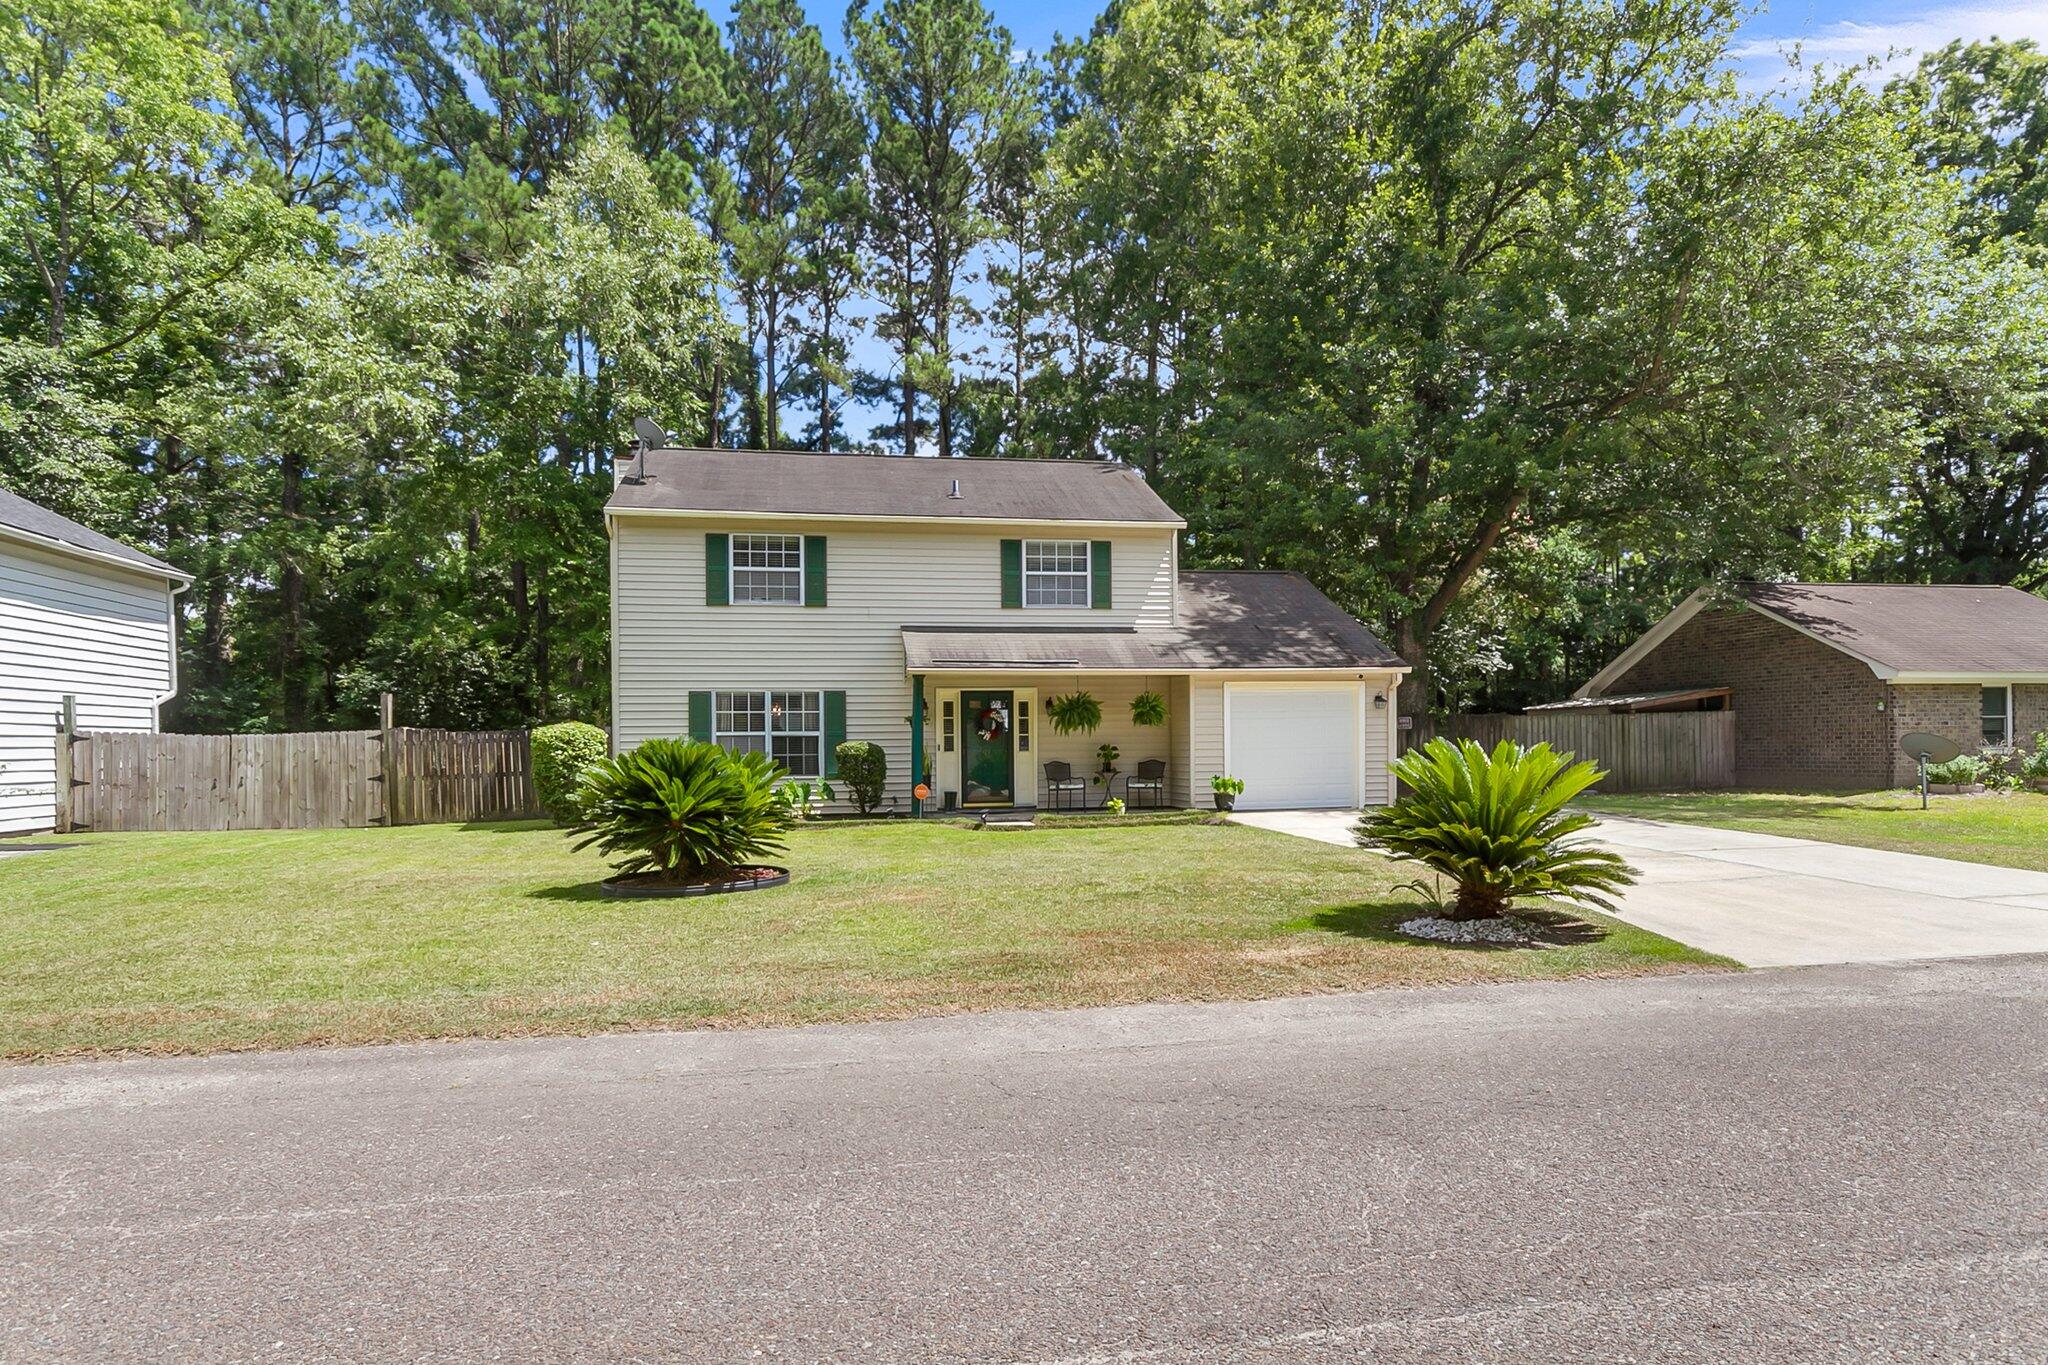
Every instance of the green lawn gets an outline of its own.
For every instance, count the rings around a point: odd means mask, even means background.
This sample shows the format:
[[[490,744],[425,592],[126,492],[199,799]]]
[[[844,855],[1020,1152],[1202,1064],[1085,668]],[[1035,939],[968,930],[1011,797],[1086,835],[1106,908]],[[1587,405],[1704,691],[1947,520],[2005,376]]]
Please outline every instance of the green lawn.
[[[770,1025],[987,1009],[1254,997],[1399,985],[1685,970],[1718,960],[1612,921],[1557,918],[1553,943],[1510,950],[1424,945],[1390,932],[1417,904],[1399,885],[1411,875],[1374,856],[1238,826],[1199,824],[991,833],[949,826],[872,825],[800,830],[787,859],[797,876],[786,889],[687,901],[608,900],[597,893],[603,866],[550,827],[517,824],[358,830],[83,836],[77,848],[0,861],[0,1054],[11,1059],[680,1026]]]
[[[1710,792],[1677,794],[1597,796],[1581,801],[1588,809],[1917,853],[2048,872],[2048,795],[2033,793],[1992,793],[1970,796],[1934,796],[1923,813],[1917,793],[1888,792],[1839,795]]]

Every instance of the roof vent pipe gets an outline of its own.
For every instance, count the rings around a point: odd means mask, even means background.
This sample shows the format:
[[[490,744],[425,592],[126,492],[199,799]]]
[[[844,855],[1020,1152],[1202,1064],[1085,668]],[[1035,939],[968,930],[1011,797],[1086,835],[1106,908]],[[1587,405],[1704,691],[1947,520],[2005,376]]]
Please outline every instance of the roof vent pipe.
[[[956,478],[950,481],[950,489],[947,498],[956,500],[962,498],[960,480]]]

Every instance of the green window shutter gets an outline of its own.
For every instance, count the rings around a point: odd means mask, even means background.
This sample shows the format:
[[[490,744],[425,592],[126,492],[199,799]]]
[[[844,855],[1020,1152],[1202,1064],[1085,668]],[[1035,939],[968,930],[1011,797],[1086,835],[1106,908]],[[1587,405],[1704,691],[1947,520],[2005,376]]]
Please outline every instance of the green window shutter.
[[[838,776],[836,753],[837,746],[845,741],[845,712],[846,692],[835,690],[824,692],[824,733],[823,776],[829,778]]]
[[[707,533],[705,537],[706,555],[706,606],[730,606],[730,536],[725,533]]]
[[[1104,540],[1091,541],[1091,607],[1097,609],[1108,609],[1112,606],[1111,563],[1111,542]]]
[[[803,542],[804,582],[804,606],[809,607],[824,607],[827,603],[826,562],[826,537],[819,535],[806,535]]]
[[[691,740],[707,742],[713,739],[713,694],[709,691],[691,691],[689,695],[689,732]]]
[[[1001,574],[1002,588],[1001,605],[1006,608],[1020,608],[1023,604],[1023,543],[1021,539],[1003,539],[1001,543]]]

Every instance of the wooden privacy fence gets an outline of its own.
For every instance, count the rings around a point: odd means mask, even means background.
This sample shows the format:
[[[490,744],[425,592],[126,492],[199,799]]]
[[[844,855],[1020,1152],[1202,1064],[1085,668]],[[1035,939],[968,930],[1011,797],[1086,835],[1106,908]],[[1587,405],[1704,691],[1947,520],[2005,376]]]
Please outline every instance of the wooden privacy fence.
[[[200,830],[357,827],[526,817],[537,813],[526,731],[465,732],[393,728],[384,730],[286,734],[218,735],[88,732],[57,736],[60,793],[69,777],[69,802],[59,801],[59,830]]]
[[[1438,732],[1453,739],[1470,738],[1489,746],[1507,738],[1528,746],[1543,742],[1597,763],[1608,772],[1598,790],[1613,792],[1707,789],[1735,785],[1735,715],[1734,711],[1646,713],[1551,713],[1453,716],[1439,723]]]

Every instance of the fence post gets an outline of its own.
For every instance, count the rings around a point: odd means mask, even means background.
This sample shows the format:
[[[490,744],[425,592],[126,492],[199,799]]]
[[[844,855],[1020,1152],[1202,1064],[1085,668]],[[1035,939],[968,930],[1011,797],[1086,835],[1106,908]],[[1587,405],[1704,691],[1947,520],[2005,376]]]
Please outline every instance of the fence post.
[[[76,730],[76,711],[75,696],[67,694],[62,699],[58,732],[56,736],[53,772],[53,795],[54,801],[53,830],[58,833],[71,833],[73,827],[74,771],[72,759]]]
[[[395,697],[391,691],[382,691],[379,698],[379,711],[381,780],[378,784],[383,805],[382,822],[387,826],[395,825],[398,803],[396,795],[397,777],[397,740],[395,722]]]

